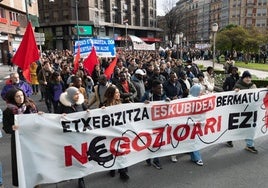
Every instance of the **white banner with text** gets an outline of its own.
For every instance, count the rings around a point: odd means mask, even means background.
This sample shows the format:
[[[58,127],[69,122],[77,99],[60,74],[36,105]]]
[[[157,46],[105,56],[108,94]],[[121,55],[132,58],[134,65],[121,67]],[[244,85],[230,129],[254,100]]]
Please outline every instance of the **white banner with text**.
[[[54,114],[32,114],[16,116],[16,123],[20,126],[16,133],[17,155],[20,188],[28,188],[38,184],[53,183],[85,176],[97,172],[123,168],[151,158],[189,152],[201,149],[211,145],[232,140],[253,139],[267,135],[268,121],[268,96],[266,88],[258,89],[216,93],[195,98],[188,98],[175,100],[168,102],[160,101],[147,104],[141,103],[125,104],[82,112],[64,115]]]

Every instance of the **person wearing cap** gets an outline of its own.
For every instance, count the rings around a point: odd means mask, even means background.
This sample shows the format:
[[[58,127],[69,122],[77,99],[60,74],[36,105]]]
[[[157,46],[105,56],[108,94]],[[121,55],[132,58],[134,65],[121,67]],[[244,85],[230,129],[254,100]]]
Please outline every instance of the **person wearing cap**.
[[[138,69],[134,72],[136,73],[132,75],[131,80],[133,84],[137,91],[137,94],[135,98],[134,97],[134,102],[141,102],[142,96],[144,95],[145,91],[145,87],[144,83],[143,78],[144,77],[146,73],[141,69]]]
[[[234,86],[234,90],[237,92],[239,92],[239,90],[248,89],[252,89],[256,88],[256,85],[253,83],[252,82],[251,73],[248,71],[244,71],[241,77],[236,83]],[[254,140],[252,139],[246,139],[246,145],[245,150],[246,150],[257,155],[258,151],[254,146]],[[233,143],[230,140],[229,142],[229,147],[233,147]],[[230,143],[231,142],[231,145]]]
[[[58,109],[58,113],[61,114],[65,114],[78,112],[86,110],[86,106],[84,103],[84,98],[83,94],[81,94],[78,88],[71,86],[64,92],[60,95],[60,100],[59,98],[60,103]],[[81,188],[85,188],[85,185],[83,177],[78,179],[78,187]]]

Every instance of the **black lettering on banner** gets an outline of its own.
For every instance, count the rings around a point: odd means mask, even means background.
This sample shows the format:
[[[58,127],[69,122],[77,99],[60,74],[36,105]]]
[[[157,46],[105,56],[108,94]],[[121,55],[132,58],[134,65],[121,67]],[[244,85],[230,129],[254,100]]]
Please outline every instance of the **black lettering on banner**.
[[[229,130],[241,128],[250,128],[252,126],[255,127],[256,125],[257,115],[257,111],[253,111],[255,112],[247,112],[235,113],[231,113],[229,114],[228,129]],[[253,123],[251,126],[251,121],[250,120],[253,116]]]
[[[109,115],[106,114],[102,116],[102,126],[103,128],[111,126],[110,125],[110,119]]]
[[[100,117],[98,116],[94,116],[96,117],[92,117],[93,125],[95,128],[100,128]]]
[[[116,119],[115,124],[115,126],[119,126],[124,124],[123,123],[122,120],[120,123],[120,119],[122,115],[122,112],[118,112],[114,114]]]
[[[64,133],[68,132],[72,132],[72,130],[70,130],[70,124],[68,124],[72,122],[70,121],[61,121],[62,126],[63,130]]]
[[[98,136],[93,139],[90,144],[87,153],[89,162],[90,161],[92,160],[95,161],[100,165],[104,165],[105,163],[110,161],[113,160],[113,155],[111,154],[105,156],[101,156],[104,154],[109,152],[108,151],[106,148],[104,143],[99,144],[101,141],[106,139],[106,137],[104,136]],[[100,145],[97,145],[98,144]]]
[[[140,108],[136,108],[135,110],[134,108],[134,112],[136,112],[134,119],[134,122],[139,121],[140,121],[139,115],[140,113]]]
[[[87,119],[82,118],[81,121],[83,122],[84,126],[83,127],[83,131],[86,131],[86,129],[91,130],[93,129],[91,128],[89,123],[91,118],[87,118]]]
[[[149,116],[148,111],[147,113],[147,108],[144,108],[142,115],[142,119],[143,121],[146,117],[146,119],[150,119]]]
[[[253,113],[254,112],[242,112],[241,114],[242,118],[243,116],[244,118],[239,127],[240,128],[247,128],[251,127],[251,124],[249,123],[248,122],[251,117],[252,117]]]
[[[127,110],[126,113],[127,113],[129,118],[128,119],[130,122],[132,120],[132,116],[131,115],[133,111],[133,109],[129,109],[131,110]]]

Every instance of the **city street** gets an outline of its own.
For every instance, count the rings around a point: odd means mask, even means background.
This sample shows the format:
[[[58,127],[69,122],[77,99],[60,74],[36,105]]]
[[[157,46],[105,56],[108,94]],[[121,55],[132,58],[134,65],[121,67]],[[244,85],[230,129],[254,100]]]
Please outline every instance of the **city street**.
[[[224,188],[228,187],[233,188],[263,188],[267,187],[268,168],[268,136],[255,140],[255,146],[259,152],[257,155],[244,150],[245,145],[245,141],[234,141],[234,148],[229,148],[224,143],[216,144],[201,150],[201,154],[203,159],[204,165],[203,167],[198,166],[190,161],[190,156],[187,154],[178,154],[178,163],[172,163],[169,157],[160,158],[163,167],[162,171],[152,167],[148,167],[144,161],[129,167],[129,173],[130,179],[126,182],[122,182],[119,178],[118,172],[115,177],[111,178],[108,172],[101,172],[89,175],[85,177],[86,188],[217,188]],[[0,160],[3,166],[3,181],[5,188],[12,188],[11,177],[10,135],[3,133],[4,137],[0,139]],[[42,188],[77,188],[77,180],[70,180],[59,183],[47,185],[41,185]],[[10,73],[7,66],[0,64],[0,88],[2,89],[5,79]],[[32,97],[41,111],[46,111],[44,102],[39,102],[40,95],[36,95]],[[201,61],[197,62],[206,66],[213,64],[208,61]],[[1,109],[5,110],[5,102],[1,99],[0,104]],[[268,72],[255,73],[251,71],[254,74],[268,76]],[[54,169],[50,169],[52,173]]]

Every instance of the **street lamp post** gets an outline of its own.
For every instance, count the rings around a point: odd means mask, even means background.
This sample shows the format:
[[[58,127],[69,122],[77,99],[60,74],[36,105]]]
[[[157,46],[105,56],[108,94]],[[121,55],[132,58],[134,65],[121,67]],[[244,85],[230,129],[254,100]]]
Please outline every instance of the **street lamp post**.
[[[177,58],[178,61],[179,57],[179,49],[178,51],[179,48],[178,47],[180,43],[180,39],[179,34],[176,34],[175,39],[176,48]]]
[[[29,1],[25,0],[25,9],[26,13],[27,23],[27,25],[29,21],[29,17],[28,6],[28,2]]]
[[[125,34],[126,34],[125,38],[125,42],[126,50],[128,47],[127,43],[128,41],[127,37],[128,35],[127,30],[128,24],[126,21],[125,26]]]
[[[218,24],[217,23],[213,23],[212,25],[213,39],[213,70],[215,66],[215,62],[216,56],[215,58],[216,44],[216,34],[218,30]]]
[[[79,42],[79,25],[78,18],[79,20],[78,15],[78,2],[80,1],[76,0],[75,0],[76,8],[75,6],[76,10],[76,19],[77,33],[77,39]]]
[[[112,16],[113,26],[113,38],[115,38],[115,17]],[[116,11],[119,9],[115,6],[113,6],[112,9],[115,13],[116,16]]]
[[[182,61],[183,59],[183,58],[182,55],[183,57],[182,45],[183,33],[181,32],[179,33],[180,43],[180,57]]]

